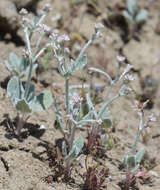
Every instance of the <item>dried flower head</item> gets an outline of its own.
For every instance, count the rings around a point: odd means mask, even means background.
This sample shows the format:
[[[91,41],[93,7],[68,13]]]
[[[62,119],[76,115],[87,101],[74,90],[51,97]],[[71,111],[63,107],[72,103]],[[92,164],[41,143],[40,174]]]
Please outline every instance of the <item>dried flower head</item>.
[[[146,101],[142,103],[136,100],[135,103],[135,105],[131,107],[133,108],[133,109],[139,112],[143,111],[143,110],[147,105],[149,101],[149,100]]]

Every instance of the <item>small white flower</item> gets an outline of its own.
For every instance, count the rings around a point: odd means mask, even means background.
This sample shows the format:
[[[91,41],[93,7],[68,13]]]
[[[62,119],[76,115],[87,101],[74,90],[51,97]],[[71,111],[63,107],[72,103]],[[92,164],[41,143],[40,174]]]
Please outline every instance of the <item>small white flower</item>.
[[[102,119],[98,119],[100,120],[96,120],[97,124],[100,125],[102,124]]]
[[[120,63],[124,62],[126,58],[123,56],[117,55],[117,59],[119,63],[120,61]]]
[[[157,119],[156,118],[154,114],[152,112],[151,115],[149,117],[149,121],[156,122]]]
[[[69,48],[65,47],[64,50],[65,52],[69,54],[70,52]]]
[[[64,34],[60,36],[59,36],[57,40],[58,43],[62,43],[63,42],[71,40],[70,39],[68,35]]]
[[[48,26],[44,24],[39,24],[39,27],[41,31],[46,32],[50,32],[51,28]]]
[[[104,28],[104,25],[101,23],[96,23],[94,26],[95,30],[98,30]]]
[[[75,94],[74,92],[71,96],[70,94],[71,97],[71,101],[74,103],[72,104],[81,104],[83,100],[83,98],[79,96],[79,94],[75,92]]]
[[[119,78],[119,80],[123,78],[133,67],[132,65],[128,64],[127,65],[123,72]]]
[[[30,19],[26,17],[22,17],[22,22],[25,23],[32,25],[32,20],[30,20]]]
[[[27,15],[28,13],[28,11],[26,9],[22,8],[19,12],[19,14],[23,15]]]
[[[131,74],[126,74],[125,77],[126,80],[130,81],[134,81],[135,80],[135,76],[134,78]]]
[[[48,3],[46,3],[43,10],[47,12],[49,12],[51,9],[51,5]]]

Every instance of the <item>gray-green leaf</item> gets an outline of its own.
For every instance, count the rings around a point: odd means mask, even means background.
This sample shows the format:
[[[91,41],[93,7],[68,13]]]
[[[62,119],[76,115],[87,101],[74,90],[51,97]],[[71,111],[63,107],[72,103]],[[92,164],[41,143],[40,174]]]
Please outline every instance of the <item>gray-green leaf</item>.
[[[28,103],[23,99],[21,100],[19,100],[16,105],[16,109],[22,113],[31,113],[32,110],[30,108]]]
[[[71,72],[77,71],[78,70],[83,69],[83,68],[87,63],[87,57],[88,56],[85,55],[81,56],[82,57],[76,59],[75,61],[73,60],[71,60]]]
[[[13,105],[15,106],[18,100],[22,99],[24,94],[24,89],[22,85],[22,83],[18,77],[14,76],[15,77],[12,77],[8,83],[7,88],[7,95],[11,100]]]
[[[130,22],[134,21],[133,20],[133,17],[128,13],[129,12],[125,10],[124,12],[123,10],[123,16]]]
[[[42,111],[48,109],[51,105],[53,101],[52,95],[50,91],[46,90],[47,91],[44,91],[37,96],[36,97],[30,104],[30,106],[32,109],[32,111]]]
[[[142,10],[137,14],[135,19],[137,23],[143,22],[143,21],[147,20],[147,16],[148,14],[146,10],[144,9]]]
[[[143,149],[139,150],[136,154],[136,163],[139,164],[140,164],[141,161],[144,155],[145,151],[146,150]]]
[[[127,8],[130,14],[134,17],[134,16],[136,13],[138,7],[137,4],[137,0],[127,0]]]

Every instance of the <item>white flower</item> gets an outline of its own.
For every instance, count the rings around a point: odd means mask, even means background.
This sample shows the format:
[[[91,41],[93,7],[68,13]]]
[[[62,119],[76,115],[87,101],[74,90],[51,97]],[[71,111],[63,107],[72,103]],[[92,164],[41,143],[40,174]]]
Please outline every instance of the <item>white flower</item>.
[[[151,115],[149,117],[149,121],[156,122],[157,119],[156,118],[154,114],[152,112]]]
[[[44,24],[39,24],[39,27],[41,31],[46,32],[50,32],[51,28],[48,26]]]
[[[22,22],[25,23],[32,25],[32,20],[26,17],[22,17]]]
[[[64,34],[60,36],[59,36],[57,40],[58,43],[65,42],[65,41],[69,41],[70,39],[68,35]]]
[[[23,15],[27,15],[28,13],[28,11],[26,9],[22,8],[19,12],[19,14]]]
[[[126,58],[123,56],[117,55],[117,59],[119,63],[120,61],[120,63],[125,61]]]
[[[49,3],[46,3],[43,10],[47,12],[49,12],[51,9],[51,7]]]
[[[98,119],[100,120],[96,120],[97,124],[100,125],[102,124],[102,119]]]
[[[79,94],[75,92],[75,94],[74,92],[71,96],[70,94],[71,100],[73,103],[74,104],[81,104],[83,100],[83,98],[79,96]]]
[[[119,78],[119,80],[125,76],[133,67],[132,65],[128,64],[127,65],[123,72]]]
[[[126,74],[125,77],[126,80],[130,81],[134,81],[135,80],[135,76],[134,78],[131,74]]]
[[[96,23],[94,26],[95,30],[98,30],[104,28],[104,25],[100,23]]]
[[[65,47],[64,50],[65,52],[69,54],[70,52],[69,48]]]

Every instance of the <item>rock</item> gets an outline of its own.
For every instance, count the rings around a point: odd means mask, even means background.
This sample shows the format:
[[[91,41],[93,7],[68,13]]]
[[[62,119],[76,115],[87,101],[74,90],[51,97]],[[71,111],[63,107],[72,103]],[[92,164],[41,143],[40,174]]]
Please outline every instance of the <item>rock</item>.
[[[10,2],[10,0],[2,0],[0,4],[0,31],[2,34],[9,33],[12,35],[16,34],[17,31],[19,27],[18,16],[16,8],[17,7],[13,4],[15,3]]]
[[[32,6],[36,6],[34,5],[37,4],[39,0],[9,0],[12,4],[13,2],[19,11],[21,8],[27,8]]]

